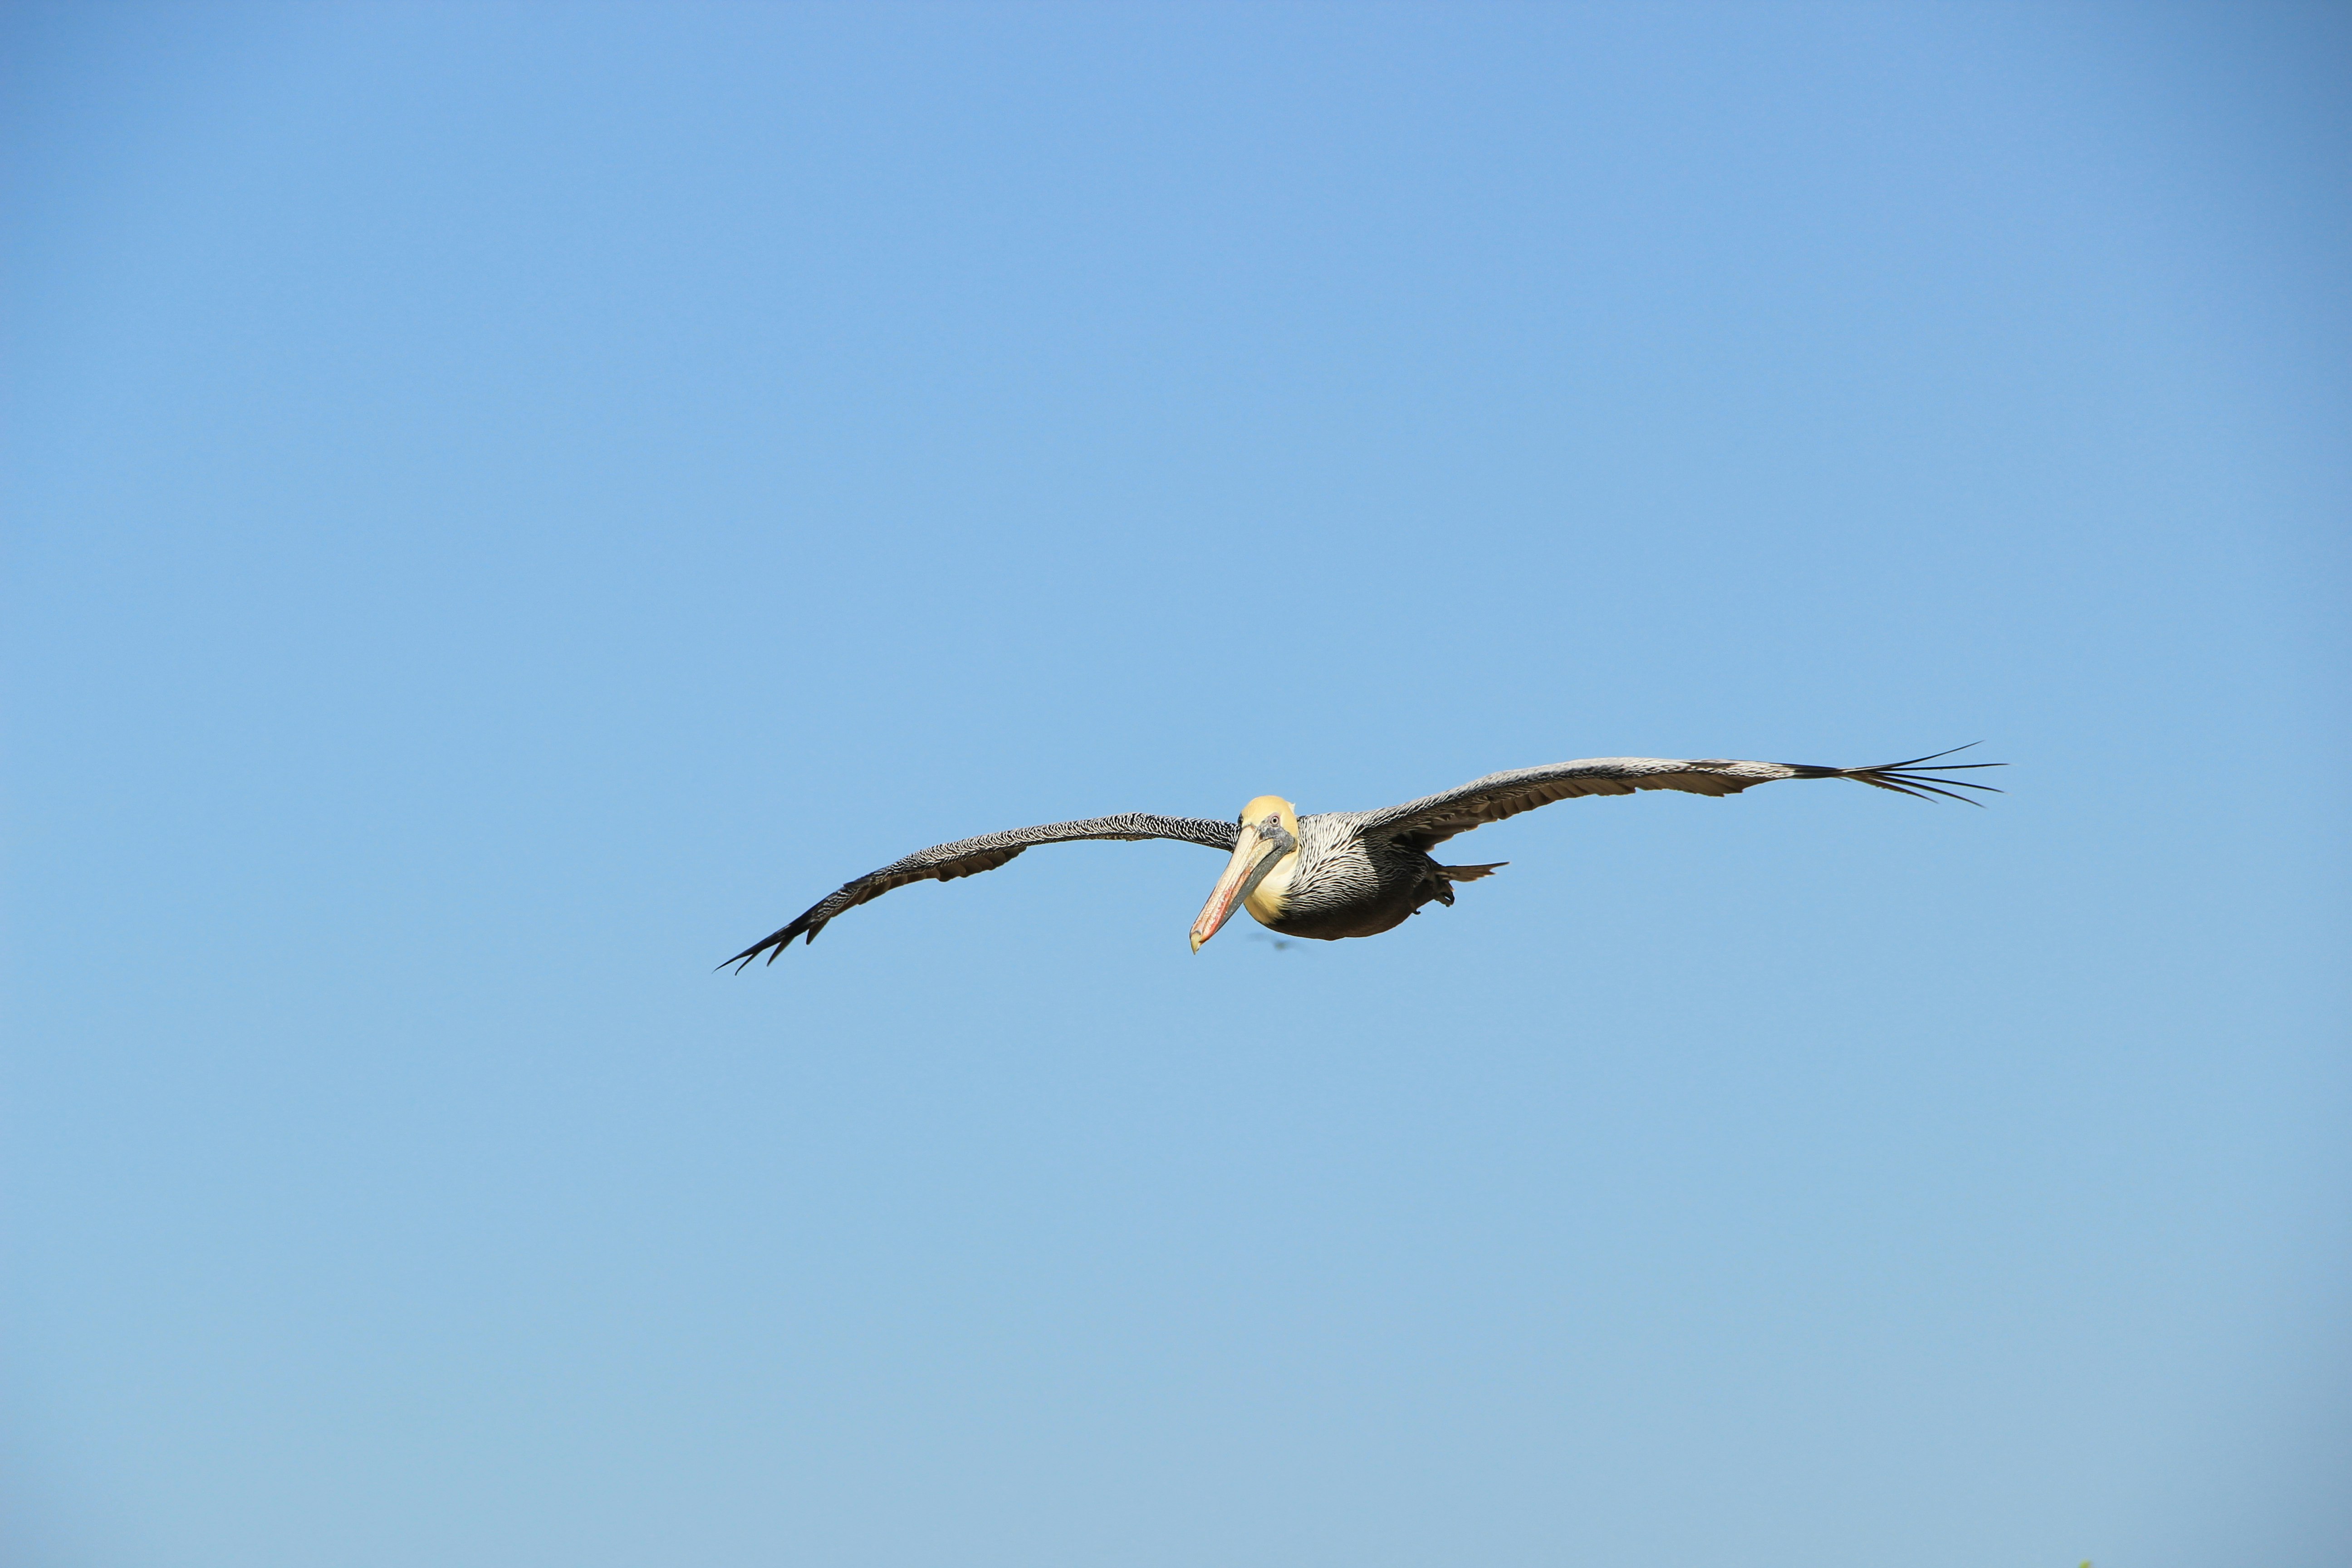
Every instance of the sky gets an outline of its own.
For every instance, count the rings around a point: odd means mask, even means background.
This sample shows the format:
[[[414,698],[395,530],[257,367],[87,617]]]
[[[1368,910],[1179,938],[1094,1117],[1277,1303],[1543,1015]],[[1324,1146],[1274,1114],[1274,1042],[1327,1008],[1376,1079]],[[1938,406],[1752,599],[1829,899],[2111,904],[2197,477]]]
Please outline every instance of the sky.
[[[1606,1564],[2316,1568],[2352,1560],[2352,1066],[2347,1063],[2347,500],[2352,500],[2352,21],[2322,5],[16,5],[0,18],[5,956],[0,1553],[30,1568]],[[1564,803],[1454,841],[1453,858],[1511,864],[1380,939],[1276,945],[1244,921],[1186,952],[1221,856],[1180,842],[1052,847],[982,878],[898,891],[740,978],[711,967],[851,877],[940,840],[1122,810],[1225,818],[1266,792],[1310,811],[1377,807],[1498,770],[1596,754],[1872,763],[1971,742],[2007,791],[1982,811],[1830,783]]]

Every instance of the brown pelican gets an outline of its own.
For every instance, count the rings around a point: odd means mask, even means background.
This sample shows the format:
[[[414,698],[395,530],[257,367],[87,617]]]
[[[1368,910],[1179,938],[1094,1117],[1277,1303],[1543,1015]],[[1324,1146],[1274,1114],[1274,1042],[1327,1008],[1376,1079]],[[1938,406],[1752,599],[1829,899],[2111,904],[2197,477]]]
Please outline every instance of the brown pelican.
[[[1230,859],[1190,932],[1195,952],[1241,908],[1281,936],[1331,940],[1375,935],[1392,929],[1430,901],[1454,903],[1453,884],[1485,878],[1504,864],[1442,866],[1428,851],[1456,835],[1563,799],[1664,788],[1721,798],[1757,784],[1788,779],[1845,779],[1914,796],[1969,800],[1955,788],[1993,792],[1991,786],[1949,777],[1949,771],[2004,764],[1938,763],[1948,751],[1897,763],[1850,768],[1729,760],[1588,759],[1489,774],[1453,790],[1379,810],[1298,815],[1290,801],[1269,795],[1252,799],[1234,822],[1130,814],[1003,831],[932,847],[847,883],[787,924],[722,963],[741,970],[765,952],[771,963],[796,936],[810,942],[837,915],[903,885],[924,879],[945,881],[996,868],[1038,844],[1092,839],[1177,839],[1230,852]]]

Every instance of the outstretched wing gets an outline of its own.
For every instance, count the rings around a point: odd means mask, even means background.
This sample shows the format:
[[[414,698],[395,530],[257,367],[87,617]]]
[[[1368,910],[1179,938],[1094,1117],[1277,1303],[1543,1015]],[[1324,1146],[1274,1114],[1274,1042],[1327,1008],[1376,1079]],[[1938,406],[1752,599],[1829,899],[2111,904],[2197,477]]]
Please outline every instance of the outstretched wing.
[[[1670,789],[1713,796],[1729,795],[1757,784],[1786,779],[1843,778],[1924,798],[1931,795],[1966,801],[1956,788],[2000,793],[1990,786],[1946,776],[1949,770],[2001,766],[1998,763],[1931,764],[1953,751],[1904,762],[1869,767],[1842,768],[1750,761],[1625,758],[1588,759],[1490,774],[1453,790],[1360,816],[1360,833],[1424,852],[1453,836],[1560,800],[1586,795],[1627,795],[1642,790]]]
[[[771,963],[796,936],[811,942],[830,921],[845,911],[907,884],[923,879],[949,880],[998,868],[1028,848],[1040,844],[1080,840],[1179,839],[1228,851],[1234,847],[1238,829],[1234,823],[1139,814],[1125,814],[998,832],[926,848],[847,883],[783,927],[718,966],[736,965],[738,973],[764,952]]]

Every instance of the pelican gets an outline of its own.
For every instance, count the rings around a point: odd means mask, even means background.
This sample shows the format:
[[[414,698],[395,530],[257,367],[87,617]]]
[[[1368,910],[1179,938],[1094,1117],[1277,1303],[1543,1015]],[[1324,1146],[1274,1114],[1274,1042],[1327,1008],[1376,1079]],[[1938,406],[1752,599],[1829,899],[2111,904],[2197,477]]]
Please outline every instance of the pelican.
[[[1454,836],[1559,800],[1666,789],[1718,798],[1787,779],[1845,779],[1922,799],[1937,796],[1977,804],[1957,789],[2000,793],[1990,786],[1948,776],[1952,771],[2005,764],[1942,763],[1948,751],[1901,763],[1853,768],[1715,759],[1595,758],[1492,773],[1449,791],[1379,810],[1298,815],[1291,801],[1272,795],[1255,797],[1233,822],[1129,814],[1003,831],[929,847],[846,883],[782,928],[721,963],[740,973],[764,952],[771,964],[797,936],[808,942],[841,913],[902,886],[927,879],[942,882],[997,868],[1036,845],[1083,840],[1176,839],[1229,852],[1229,860],[1189,934],[1195,953],[1241,909],[1278,936],[1333,940],[1372,936],[1391,930],[1431,901],[1452,906],[1454,884],[1484,879],[1507,863],[1442,865],[1428,851]]]

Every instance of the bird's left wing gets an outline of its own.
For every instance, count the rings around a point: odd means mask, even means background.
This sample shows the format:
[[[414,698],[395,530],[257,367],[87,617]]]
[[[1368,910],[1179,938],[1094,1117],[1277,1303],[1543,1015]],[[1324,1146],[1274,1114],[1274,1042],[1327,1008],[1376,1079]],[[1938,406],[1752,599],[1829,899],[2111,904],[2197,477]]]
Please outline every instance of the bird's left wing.
[[[1628,795],[1641,790],[1667,789],[1720,797],[1765,783],[1787,779],[1843,778],[1925,798],[1928,794],[1966,800],[1954,787],[1999,793],[1989,786],[1945,776],[1947,770],[2001,766],[1998,763],[1931,764],[1948,751],[1903,763],[1853,768],[1715,759],[1597,758],[1495,773],[1444,793],[1360,816],[1360,832],[1423,852],[1455,835],[1556,801],[1587,795]]]
[[[1133,813],[1003,831],[926,848],[847,883],[786,925],[724,963],[741,969],[765,952],[771,963],[796,936],[811,942],[829,921],[848,910],[911,882],[926,879],[944,881],[998,868],[1028,848],[1040,844],[1080,840],[1178,839],[1231,852],[1239,830],[1234,823]]]

